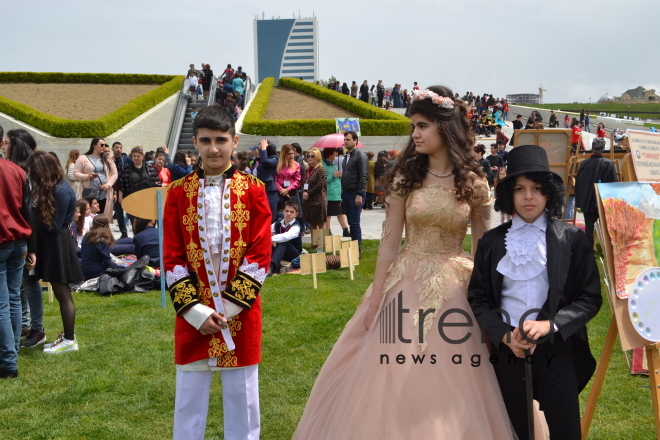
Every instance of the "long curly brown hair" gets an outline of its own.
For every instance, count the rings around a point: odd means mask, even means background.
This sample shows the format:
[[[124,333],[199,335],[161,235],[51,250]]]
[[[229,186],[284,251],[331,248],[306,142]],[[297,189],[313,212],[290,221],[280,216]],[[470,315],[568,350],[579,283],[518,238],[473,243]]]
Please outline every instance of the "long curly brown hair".
[[[473,149],[474,141],[474,136],[471,131],[468,116],[468,106],[461,100],[454,97],[454,109],[441,108],[429,99],[418,100],[412,103],[409,110],[410,115],[418,114],[437,124],[438,130],[448,149],[450,159],[454,166],[454,184],[457,200],[470,203],[473,196],[472,182],[474,175],[480,178],[486,177],[475,158]],[[404,197],[412,191],[421,187],[429,166],[428,155],[418,153],[411,132],[411,136],[395,164],[387,173],[385,177],[385,196],[394,191]],[[443,97],[453,97],[454,93],[449,88],[442,86],[432,86],[427,89]]]
[[[37,213],[39,221],[50,228],[55,214],[55,207],[54,190],[63,178],[63,173],[62,169],[51,154],[41,151],[36,151],[27,158],[26,165],[27,172],[32,188],[32,194],[33,198],[37,203]]]

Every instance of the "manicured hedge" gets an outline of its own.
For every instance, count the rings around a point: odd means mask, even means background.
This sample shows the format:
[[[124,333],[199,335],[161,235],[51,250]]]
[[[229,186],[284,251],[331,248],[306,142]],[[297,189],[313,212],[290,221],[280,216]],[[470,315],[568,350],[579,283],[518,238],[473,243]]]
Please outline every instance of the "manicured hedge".
[[[275,133],[270,133],[268,123],[273,121],[267,121],[263,120],[270,98],[274,84],[274,78],[270,77],[263,80],[256,94],[252,99],[250,103],[249,108],[244,118],[243,122],[242,131],[245,133],[257,135],[275,135]]]
[[[280,78],[279,86],[294,88],[303,92],[338,105],[361,116],[360,122],[361,134],[369,136],[389,136],[408,135],[410,131],[410,120],[404,116],[383,110],[358,100],[302,80],[291,78]],[[257,94],[253,99],[243,123],[242,131],[247,134],[274,136],[322,136],[336,132],[335,119],[311,119],[267,120],[263,119],[274,85],[274,78],[267,78],[262,83]]]
[[[80,83],[103,84],[163,84],[175,78],[175,75],[140,74],[121,74],[99,73],[72,73],[50,72],[0,72],[0,83]]]
[[[102,137],[110,135],[132,120],[144,113],[180,90],[184,76],[169,76],[170,79],[157,88],[141,95],[108,114],[100,118],[92,120],[70,120],[46,114],[23,104],[5,98],[0,95],[0,111],[56,137],[71,138]],[[112,75],[121,76],[167,77],[162,75]],[[56,75],[107,75],[105,74],[52,74]],[[153,80],[149,82],[142,82],[154,84]]]

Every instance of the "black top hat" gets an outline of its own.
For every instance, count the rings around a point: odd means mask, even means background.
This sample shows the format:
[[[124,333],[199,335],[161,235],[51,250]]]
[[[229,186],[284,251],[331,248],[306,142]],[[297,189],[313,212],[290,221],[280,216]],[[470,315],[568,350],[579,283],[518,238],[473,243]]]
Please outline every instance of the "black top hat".
[[[507,175],[500,183],[527,173],[536,172],[542,172],[549,173],[563,185],[563,179],[557,174],[550,170],[546,151],[541,147],[534,145],[524,145],[513,148],[508,154],[507,159]]]

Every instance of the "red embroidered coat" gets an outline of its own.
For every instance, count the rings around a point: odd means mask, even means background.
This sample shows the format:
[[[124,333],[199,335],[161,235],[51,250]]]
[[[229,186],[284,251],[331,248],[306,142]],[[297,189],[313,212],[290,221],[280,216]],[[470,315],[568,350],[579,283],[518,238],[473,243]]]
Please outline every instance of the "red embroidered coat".
[[[186,364],[203,359],[217,358],[217,367],[243,367],[260,363],[262,318],[259,292],[269,267],[272,243],[270,229],[271,214],[263,183],[255,177],[238,170],[233,166],[223,174],[227,180],[222,197],[222,236],[220,252],[221,261],[218,270],[213,266],[206,226],[206,209],[203,171],[191,174],[172,183],[169,188],[163,217],[164,242],[163,253],[170,294],[177,314],[175,325],[175,364]],[[221,331],[213,335],[203,335],[183,318],[182,314],[196,304],[203,304],[220,312],[223,298],[243,308]],[[228,350],[232,342],[236,345],[234,350]]]

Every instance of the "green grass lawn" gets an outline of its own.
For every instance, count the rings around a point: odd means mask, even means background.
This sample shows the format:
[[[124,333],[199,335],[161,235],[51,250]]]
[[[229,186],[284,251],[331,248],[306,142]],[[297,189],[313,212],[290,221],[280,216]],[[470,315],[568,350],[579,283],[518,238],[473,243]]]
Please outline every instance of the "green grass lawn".
[[[660,104],[655,104],[641,103],[635,104],[613,103],[606,103],[602,104],[594,103],[590,104],[586,103],[578,104],[573,103],[571,104],[565,103],[563,104],[558,103],[554,104],[525,104],[526,107],[530,107],[556,111],[559,109],[562,111],[579,113],[583,109],[587,112],[589,112],[592,119],[596,119],[600,112],[604,112],[610,114],[615,114],[619,117],[627,116],[629,112],[643,112],[641,113],[630,113],[630,117],[638,117],[642,119],[660,119]],[[655,112],[655,114],[651,113],[646,112]]]
[[[173,363],[173,310],[170,304],[164,309],[160,307],[160,292],[150,292],[104,297],[89,293],[74,293],[77,307],[77,335],[81,351],[56,355],[44,355],[40,349],[20,351],[19,380],[3,380],[0,384],[0,440],[21,439],[119,439],[142,440],[171,438],[175,370]],[[311,276],[287,275],[268,279],[263,290],[264,322],[263,359],[260,369],[262,440],[289,440],[303,411],[315,378],[335,341],[357,306],[373,275],[378,245],[377,240],[365,240],[362,260],[355,273],[355,280],[351,282],[347,268],[319,275],[319,290],[313,290]],[[620,347],[617,343],[589,439],[654,439],[652,410],[647,378],[629,376]],[[221,439],[223,426],[220,379],[215,378],[206,439]],[[598,359],[611,317],[609,306],[605,305],[590,326],[591,345]],[[56,302],[45,306],[45,324],[50,340],[62,329]],[[583,407],[588,394],[588,387],[581,397]]]

